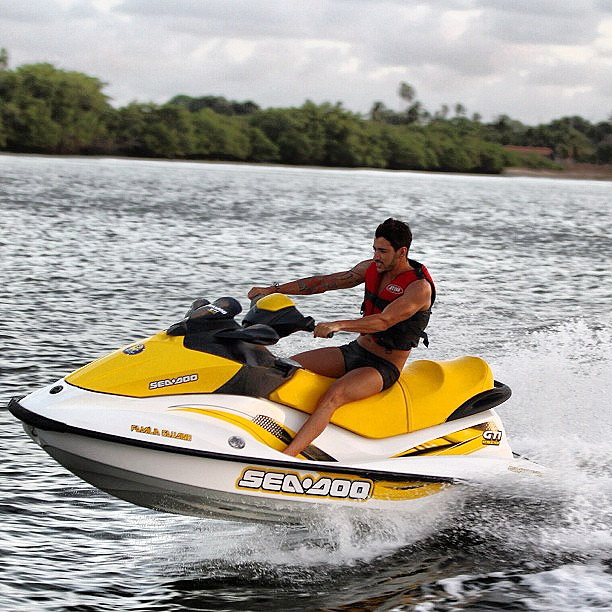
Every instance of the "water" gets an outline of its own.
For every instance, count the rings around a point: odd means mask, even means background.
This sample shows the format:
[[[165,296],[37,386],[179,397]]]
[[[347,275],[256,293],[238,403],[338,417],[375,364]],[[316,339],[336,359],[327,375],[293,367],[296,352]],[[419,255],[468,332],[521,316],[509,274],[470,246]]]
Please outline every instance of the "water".
[[[427,264],[438,285],[439,295],[430,328],[431,349],[415,351],[415,357],[446,358],[477,353],[490,361],[496,377],[513,387],[513,399],[499,408],[515,450],[551,468],[544,478],[515,485],[453,490],[427,515],[382,514],[349,520],[339,512],[302,527],[238,524],[158,514],[111,498],[70,475],[30,441],[7,410],[0,410],[0,610],[9,610],[391,610],[600,610],[612,608],[612,559],[611,324],[612,184],[601,182],[264,167],[128,160],[0,156],[0,342],[0,402],[30,391],[123,344],[152,333],[181,318],[192,298],[234,295],[247,307],[250,286],[343,270],[370,256],[374,225],[391,215],[410,221],[415,236],[411,255]],[[319,320],[357,314],[361,295],[357,289],[298,299],[298,308]],[[284,340],[276,352],[288,356],[316,342],[302,333]],[[338,337],[318,344],[346,341]]]

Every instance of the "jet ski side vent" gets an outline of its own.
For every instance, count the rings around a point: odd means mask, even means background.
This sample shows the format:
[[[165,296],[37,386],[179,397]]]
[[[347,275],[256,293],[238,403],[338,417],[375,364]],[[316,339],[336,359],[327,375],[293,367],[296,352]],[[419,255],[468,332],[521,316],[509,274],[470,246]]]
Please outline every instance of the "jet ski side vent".
[[[253,417],[252,422],[258,425],[273,435],[287,445],[294,439],[289,432],[273,419],[265,415],[260,414]],[[306,447],[300,454],[309,460],[320,461],[337,461],[332,457],[317,447],[311,444]]]
[[[257,415],[251,420],[255,423],[273,435],[287,445],[292,441],[292,436],[284,428],[271,418],[265,415]]]
[[[445,421],[448,422],[476,414],[493,408],[508,400],[512,393],[511,389],[506,385],[498,381],[494,381],[494,388],[477,394],[466,401],[453,412]]]

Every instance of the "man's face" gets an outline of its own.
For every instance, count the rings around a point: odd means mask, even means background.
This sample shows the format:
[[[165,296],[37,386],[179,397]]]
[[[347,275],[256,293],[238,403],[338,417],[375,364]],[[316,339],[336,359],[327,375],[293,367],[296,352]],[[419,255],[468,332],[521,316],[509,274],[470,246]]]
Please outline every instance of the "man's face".
[[[383,237],[379,237],[374,240],[373,248],[374,252],[373,259],[376,265],[377,271],[380,273],[392,270],[401,259],[406,257],[406,249],[405,247],[395,250],[389,241]]]

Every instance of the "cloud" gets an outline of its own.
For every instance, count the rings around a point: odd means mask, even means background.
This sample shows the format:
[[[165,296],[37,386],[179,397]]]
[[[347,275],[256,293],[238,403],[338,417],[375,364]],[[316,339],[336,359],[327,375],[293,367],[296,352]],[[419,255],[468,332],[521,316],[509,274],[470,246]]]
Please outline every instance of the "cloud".
[[[32,24],[37,25],[56,21],[67,14],[60,3],[53,0],[46,1],[44,0],[33,0],[30,2],[21,2],[7,1],[2,4],[2,21],[13,21],[19,23]]]
[[[180,92],[195,96],[213,94],[241,100],[250,99],[265,107],[299,105],[307,98],[317,102],[342,100],[349,109],[365,113],[376,99],[396,109],[404,104],[396,94],[399,81],[411,82],[424,106],[433,111],[444,103],[460,102],[489,119],[502,112],[527,122],[546,121],[570,113],[601,121],[612,112],[612,97],[609,74],[612,68],[612,0],[362,0],[205,0],[29,0],[2,0],[0,27],[4,34],[0,44],[8,49],[12,65],[48,60],[59,67],[86,72],[108,83],[106,91],[118,106],[133,100],[164,102]]]

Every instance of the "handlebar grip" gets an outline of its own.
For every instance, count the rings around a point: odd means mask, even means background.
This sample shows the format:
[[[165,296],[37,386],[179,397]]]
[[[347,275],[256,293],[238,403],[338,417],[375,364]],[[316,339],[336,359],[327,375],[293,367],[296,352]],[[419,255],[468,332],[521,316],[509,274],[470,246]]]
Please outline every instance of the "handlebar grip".
[[[251,308],[256,304],[258,300],[266,296],[266,294],[264,293],[257,293],[259,294],[255,294],[251,300],[249,306],[249,308]]]

